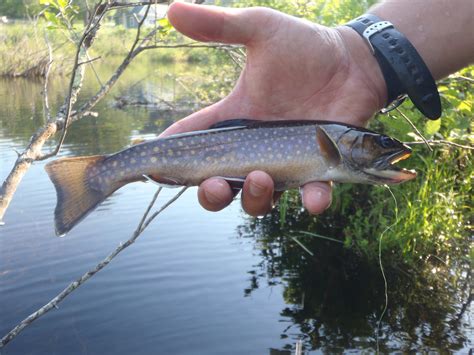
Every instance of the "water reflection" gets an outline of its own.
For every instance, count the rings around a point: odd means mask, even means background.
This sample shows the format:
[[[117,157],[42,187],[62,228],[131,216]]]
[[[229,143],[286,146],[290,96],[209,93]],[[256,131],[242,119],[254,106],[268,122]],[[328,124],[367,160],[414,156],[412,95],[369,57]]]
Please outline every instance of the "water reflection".
[[[252,353],[289,354],[298,339],[303,339],[306,351],[318,349],[330,353],[358,349],[374,349],[377,324],[384,302],[384,288],[379,270],[339,243],[298,235],[297,231],[314,231],[337,239],[342,237],[342,216],[329,213],[315,220],[299,210],[289,210],[285,226],[280,223],[280,210],[258,220],[242,217],[237,203],[219,214],[206,213],[198,207],[193,193],[185,196],[145,238],[119,258],[109,269],[70,299],[67,306],[40,321],[7,349],[10,354],[31,352],[31,343],[41,353],[105,353],[116,343],[115,353],[149,353],[159,349],[163,352],[220,354],[227,353]],[[55,202],[54,191],[39,162],[28,173],[11,206],[0,240],[0,330],[4,332],[113,249],[135,226],[154,189],[144,184],[132,184],[115,194],[65,239],[53,239],[52,214]],[[430,349],[467,349],[472,341],[472,325],[468,321],[467,297],[470,271],[466,265],[458,265],[452,273],[440,267],[441,277],[427,272],[415,275],[401,266],[386,270],[389,286],[389,306],[381,326],[381,350],[426,351]],[[161,74],[137,84],[137,72],[131,68],[115,91],[95,108],[100,117],[89,117],[75,123],[68,133],[62,155],[106,154],[122,149],[138,136],[152,137],[186,113],[179,111],[134,107],[116,108],[114,94],[153,100],[152,91],[168,99],[176,97],[177,88],[168,74],[174,70],[171,66]],[[33,131],[43,123],[42,83],[19,79],[0,82],[0,146],[1,178],[5,175],[16,157],[11,148],[21,149],[29,140]],[[64,79],[58,76],[51,83],[50,104],[54,111],[63,101]],[[97,83],[86,82],[80,101],[95,91]],[[295,235],[313,255],[304,250],[291,238]]]
[[[254,239],[261,261],[248,271],[250,284],[244,290],[244,295],[249,296],[261,287],[282,286],[284,299],[288,305],[279,312],[283,322],[289,324],[280,335],[287,342],[283,349],[292,349],[297,339],[303,339],[306,350],[320,349],[330,353],[353,349],[371,349],[375,351],[376,345],[375,335],[385,300],[383,280],[379,269],[363,261],[361,257],[341,244],[317,238],[301,235],[297,237],[309,252],[300,247],[292,237],[300,231],[312,230],[327,236],[343,231],[333,226],[339,221],[323,217],[316,219],[298,211],[291,211],[288,225],[282,229],[278,210],[263,219],[250,219],[238,229],[240,237]],[[429,270],[417,272],[404,270],[402,266],[386,267],[388,287],[388,308],[380,325],[379,339],[380,351],[385,352],[397,350],[406,351],[454,350],[466,349],[472,341],[472,326],[469,322],[470,288],[470,271],[468,262],[463,262],[450,270],[439,267],[436,275]]]

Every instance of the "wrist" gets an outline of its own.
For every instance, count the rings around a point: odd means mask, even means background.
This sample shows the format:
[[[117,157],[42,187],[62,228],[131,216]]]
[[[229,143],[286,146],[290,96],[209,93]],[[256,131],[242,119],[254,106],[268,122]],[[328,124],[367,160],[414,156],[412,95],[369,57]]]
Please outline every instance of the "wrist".
[[[383,74],[377,61],[366,42],[354,31],[350,28],[343,26],[335,28],[339,34],[349,56],[349,63],[365,83],[367,88],[371,93],[374,99],[373,101],[375,104],[373,108],[374,113],[386,106],[387,100],[387,89],[385,80]]]

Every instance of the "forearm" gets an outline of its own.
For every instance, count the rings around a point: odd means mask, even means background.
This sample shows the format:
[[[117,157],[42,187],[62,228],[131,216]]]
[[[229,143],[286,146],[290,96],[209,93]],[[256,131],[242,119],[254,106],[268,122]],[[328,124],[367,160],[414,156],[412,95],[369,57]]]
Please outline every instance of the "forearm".
[[[396,28],[406,36],[417,50],[427,65],[435,79],[440,79],[466,66],[474,61],[474,0],[388,0],[378,4],[368,11],[384,20],[392,22]]]

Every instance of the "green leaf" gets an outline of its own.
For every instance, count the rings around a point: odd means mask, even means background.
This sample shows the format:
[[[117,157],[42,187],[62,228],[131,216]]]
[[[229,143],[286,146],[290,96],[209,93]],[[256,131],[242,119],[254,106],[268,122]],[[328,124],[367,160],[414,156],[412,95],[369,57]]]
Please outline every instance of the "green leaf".
[[[169,18],[163,18],[157,21],[160,28],[159,29],[159,33],[162,38],[166,36],[172,31],[174,30],[173,26],[171,24],[168,19]]]
[[[472,106],[470,102],[466,101],[461,101],[457,107],[457,110],[462,111],[460,112],[470,113],[472,108]]]
[[[67,6],[68,2],[67,0],[57,0],[57,4],[58,2],[59,7],[64,8]]]
[[[431,136],[438,132],[441,126],[441,119],[436,119],[438,120],[430,120],[426,122],[425,127],[425,131],[427,135]]]
[[[59,23],[59,21],[55,14],[49,11],[45,11],[44,14],[45,19],[53,24],[58,25]]]

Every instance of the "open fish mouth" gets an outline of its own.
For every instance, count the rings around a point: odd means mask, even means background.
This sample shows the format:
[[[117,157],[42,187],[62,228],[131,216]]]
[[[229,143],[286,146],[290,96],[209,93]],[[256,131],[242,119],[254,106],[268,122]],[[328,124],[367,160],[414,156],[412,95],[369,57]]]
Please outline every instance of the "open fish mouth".
[[[364,172],[374,177],[379,181],[394,184],[400,183],[414,179],[417,175],[416,171],[398,167],[395,164],[400,161],[404,160],[411,156],[411,150],[408,146],[406,149],[401,150],[384,157],[380,158],[378,162],[375,164],[376,168],[370,168],[364,169]]]

